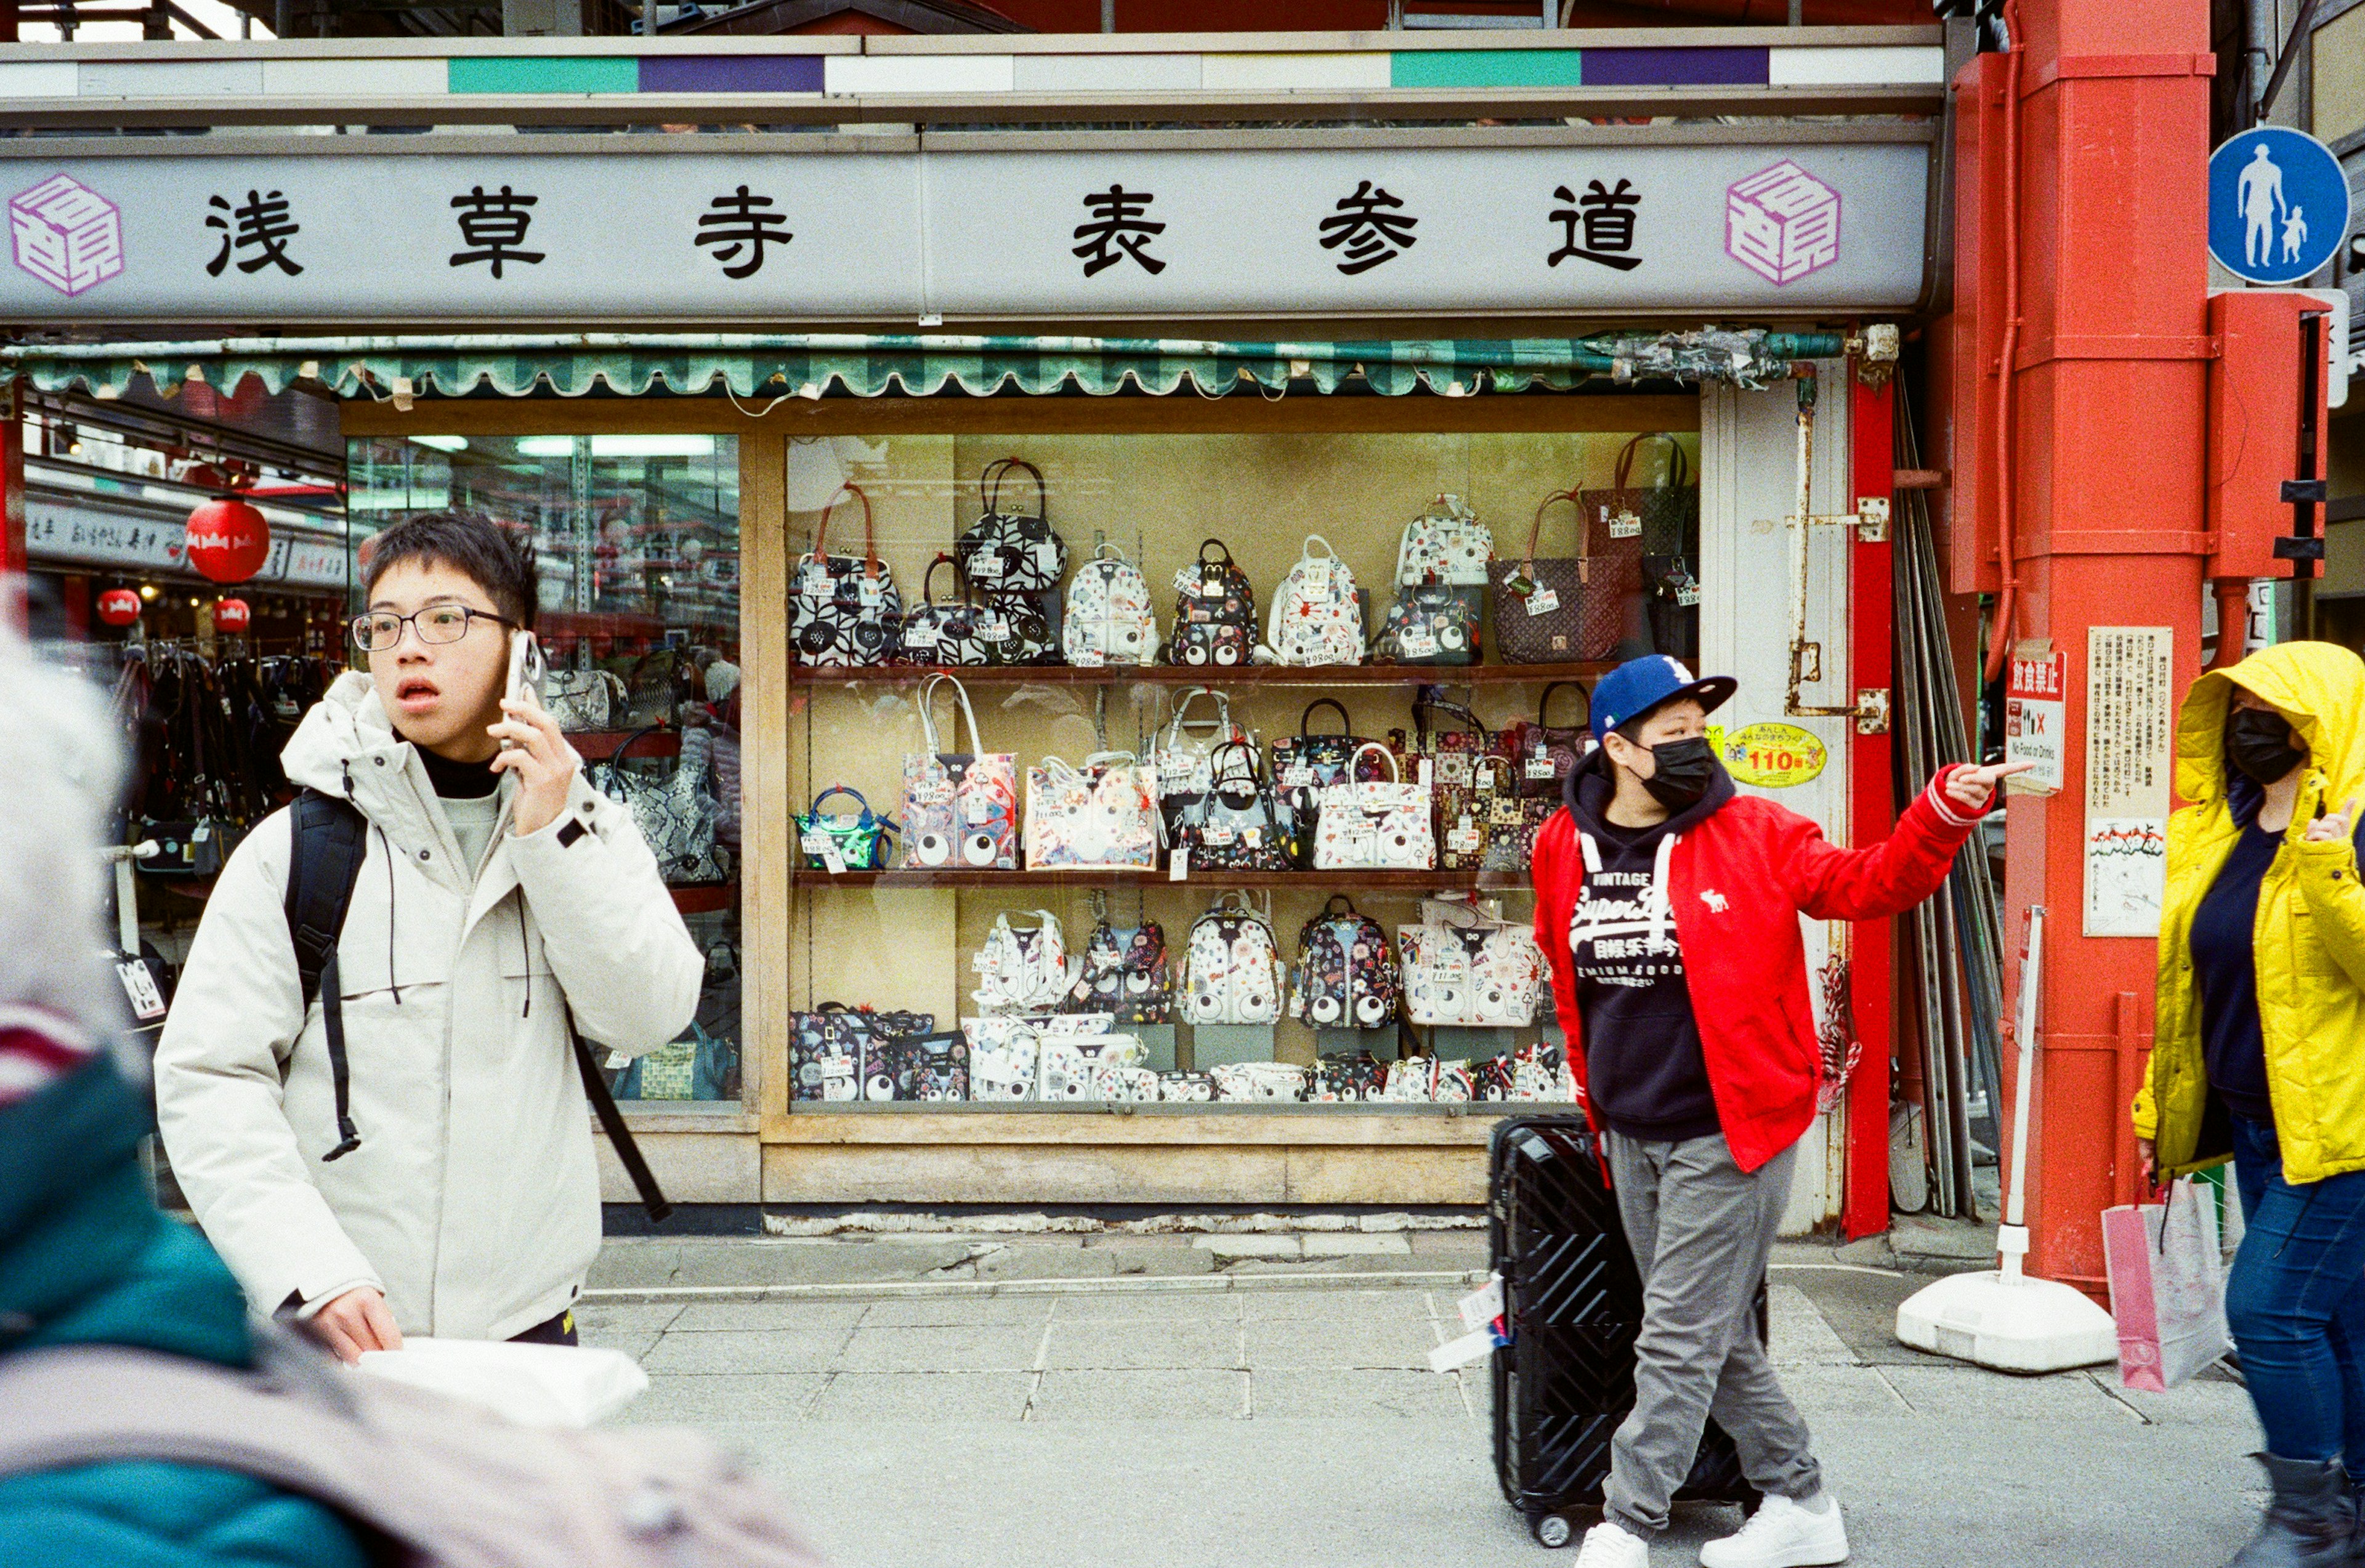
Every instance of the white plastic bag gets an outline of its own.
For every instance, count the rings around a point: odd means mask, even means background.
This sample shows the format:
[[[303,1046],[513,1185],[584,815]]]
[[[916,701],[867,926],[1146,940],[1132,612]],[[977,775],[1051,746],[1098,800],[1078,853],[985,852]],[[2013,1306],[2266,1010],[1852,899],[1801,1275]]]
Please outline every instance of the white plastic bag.
[[[2103,1213],[2103,1234],[2113,1315],[2118,1328],[2123,1386],[2155,1393],[2176,1387],[2222,1357],[2231,1346],[2225,1316],[2215,1193],[2189,1178],[2176,1179],[2164,1204],[2114,1206]]]
[[[360,1372],[478,1404],[521,1425],[539,1428],[586,1428],[622,1411],[650,1386],[648,1376],[632,1358],[615,1350],[414,1337],[405,1338],[403,1350],[363,1352],[358,1364]]]

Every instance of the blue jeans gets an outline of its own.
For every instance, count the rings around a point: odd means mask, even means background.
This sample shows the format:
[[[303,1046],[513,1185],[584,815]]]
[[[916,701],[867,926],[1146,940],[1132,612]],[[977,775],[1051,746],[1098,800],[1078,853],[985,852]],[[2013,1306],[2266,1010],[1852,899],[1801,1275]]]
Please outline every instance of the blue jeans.
[[[2350,1475],[2365,1481],[2365,1171],[2348,1172],[2300,1187],[2286,1182],[2274,1126],[2233,1115],[2236,1180],[2247,1227],[2227,1282],[2227,1318],[2269,1452],[2285,1459],[2317,1461],[2344,1458]]]

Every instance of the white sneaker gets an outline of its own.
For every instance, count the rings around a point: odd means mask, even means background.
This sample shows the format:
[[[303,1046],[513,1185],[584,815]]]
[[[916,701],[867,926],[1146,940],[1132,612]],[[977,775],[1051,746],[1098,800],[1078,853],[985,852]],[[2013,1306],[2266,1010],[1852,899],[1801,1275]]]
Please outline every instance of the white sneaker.
[[[1649,1568],[1650,1552],[1648,1541],[1605,1519],[1587,1532],[1572,1568]]]
[[[1704,1544],[1699,1554],[1703,1568],[1818,1568],[1844,1562],[1851,1553],[1840,1507],[1826,1493],[1815,1499],[1824,1506],[1820,1513],[1798,1502],[1775,1495],[1766,1495],[1756,1513],[1733,1535]]]

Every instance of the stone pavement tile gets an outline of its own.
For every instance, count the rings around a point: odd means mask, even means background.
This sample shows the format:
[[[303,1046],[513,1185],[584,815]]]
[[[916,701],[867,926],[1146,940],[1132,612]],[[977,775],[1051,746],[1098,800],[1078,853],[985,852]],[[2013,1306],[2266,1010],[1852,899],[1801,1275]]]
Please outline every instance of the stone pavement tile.
[[[798,1420],[827,1380],[820,1372],[765,1375],[738,1373],[725,1374],[652,1375],[650,1390],[626,1410],[622,1419],[629,1422],[707,1424],[741,1420]]]
[[[1778,1367],[1779,1382],[1814,1432],[1834,1423],[1856,1424],[1870,1421],[1914,1421],[1918,1416],[1875,1367],[1809,1363]]]
[[[1425,1260],[1431,1267],[1484,1268],[1488,1263],[1490,1241],[1485,1230],[1409,1232],[1407,1238],[1412,1256]]]
[[[1769,1325],[1768,1351],[1777,1366],[1809,1365],[1858,1365],[1858,1359],[1825,1320],[1812,1301],[1795,1285],[1775,1281],[1768,1287]]]
[[[898,1327],[1032,1325],[1038,1328],[1051,1316],[1055,1298],[1048,1294],[989,1295],[967,1293],[938,1295],[893,1296],[870,1300],[861,1319],[863,1327]]]
[[[694,1303],[684,1307],[669,1327],[668,1332],[811,1330],[848,1330],[864,1318],[866,1304],[860,1301],[786,1299],[764,1301]]]
[[[1035,1376],[1024,1372],[850,1372],[835,1374],[812,1407],[812,1417],[821,1420],[901,1421],[944,1422],[983,1419],[1016,1422],[1025,1409]]]
[[[1429,1353],[1439,1342],[1431,1324],[1425,1319],[1418,1321],[1362,1318],[1250,1321],[1243,1331],[1250,1367],[1408,1368],[1429,1371]]]
[[[1216,1262],[1213,1254],[1186,1247],[1110,1248],[1093,1249],[1093,1256],[1106,1256],[1115,1260],[1115,1276],[1157,1278],[1205,1276],[1216,1271]]]
[[[1885,1377],[1917,1414],[1954,1424],[2041,1423],[2046,1425],[2097,1423],[2132,1427],[2141,1424],[2135,1413],[2079,1372],[2020,1377],[1956,1364],[1944,1367],[1891,1366],[1881,1369]]]
[[[1203,1318],[1168,1321],[1114,1320],[1054,1323],[1045,1365],[1056,1369],[1238,1369],[1240,1365],[1241,1326],[1238,1321]]]
[[[1962,1364],[1905,1346],[1895,1338],[1896,1309],[1905,1299],[1932,1282],[1929,1276],[1902,1275],[1833,1267],[1785,1266],[1772,1270],[1769,1282],[1796,1287],[1809,1298],[1838,1338],[1866,1363],[1945,1369]]]
[[[641,1359],[649,1372],[740,1373],[824,1372],[835,1366],[846,1345],[850,1331],[843,1328],[826,1329],[669,1333]]]
[[[1214,1254],[1219,1262],[1226,1260],[1252,1258],[1296,1260],[1304,1256],[1303,1238],[1294,1234],[1249,1233],[1200,1236],[1192,1238],[1192,1249]]]
[[[1430,1321],[1429,1293],[1417,1289],[1350,1291],[1313,1289],[1249,1288],[1238,1292],[1244,1315],[1250,1322],[1307,1321]],[[1450,1300],[1440,1298],[1438,1308],[1458,1326]]]
[[[1411,1249],[1406,1238],[1401,1235],[1325,1234],[1317,1233],[1305,1236],[1301,1239],[1304,1256],[1309,1259],[1330,1257],[1411,1257]]]
[[[670,1254],[642,1250],[643,1244],[612,1241],[605,1244],[589,1274],[594,1288],[622,1288],[636,1285],[721,1286],[763,1284],[828,1284],[917,1278],[968,1259],[974,1245],[961,1239],[881,1238],[710,1238],[665,1244]]]
[[[575,1314],[580,1342],[588,1347],[617,1350],[640,1361],[657,1344],[665,1327],[680,1310],[677,1305],[617,1305],[577,1307]]]
[[[681,1261],[681,1246],[678,1241],[622,1238],[605,1241],[588,1271],[587,1284],[591,1290],[672,1285],[680,1282],[676,1277]]]
[[[1245,1409],[1246,1375],[1236,1371],[1199,1370],[1064,1370],[1045,1372],[1029,1410],[1030,1420],[1040,1421],[1082,1419],[1098,1421],[1239,1418]]]
[[[1009,1245],[983,1254],[975,1260],[975,1276],[981,1280],[1048,1280],[1115,1277],[1118,1270],[1119,1255],[1111,1249],[1087,1249],[1072,1245],[1058,1249],[1026,1245]]]
[[[1426,1371],[1385,1370],[1281,1369],[1256,1371],[1252,1375],[1252,1415],[1259,1419],[1346,1418],[1376,1416],[1468,1419],[1455,1379]]]
[[[2136,1409],[2147,1422],[2161,1426],[2196,1426],[2222,1431],[2237,1430],[2255,1425],[2255,1414],[2246,1386],[2227,1379],[2201,1376],[2162,1394],[2123,1388],[2115,1367],[2090,1368],[2086,1374],[2109,1394]]]
[[[1222,1321],[1237,1323],[1243,1315],[1244,1293],[1225,1289],[1170,1289],[1162,1290],[1112,1290],[1107,1292],[1072,1293],[1057,1295],[1054,1314],[1060,1324],[1120,1320],[1158,1323]]]
[[[864,1327],[855,1330],[837,1364],[842,1370],[860,1372],[982,1372],[1034,1369],[1043,1340],[1043,1331],[1036,1327],[1000,1325],[944,1327]]]

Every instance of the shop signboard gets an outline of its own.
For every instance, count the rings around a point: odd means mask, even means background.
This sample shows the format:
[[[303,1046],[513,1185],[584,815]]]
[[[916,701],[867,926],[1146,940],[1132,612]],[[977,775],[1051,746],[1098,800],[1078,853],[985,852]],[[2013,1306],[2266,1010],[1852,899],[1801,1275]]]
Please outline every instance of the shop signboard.
[[[151,573],[195,575],[185,554],[185,523],[180,520],[77,499],[66,499],[33,493],[26,499],[26,540],[28,558],[37,565],[62,565],[109,568],[128,574]],[[341,541],[297,535],[286,522],[275,521],[268,554],[249,582],[341,589],[347,579],[346,551]]]
[[[566,151],[310,151],[54,158],[24,142],[3,149],[19,200],[12,264],[0,268],[0,318],[264,320],[286,323],[730,320],[1367,315],[1373,312],[1903,308],[1922,286],[1928,145],[1908,128],[1888,140],[1848,127],[1813,140],[1605,142],[1573,131],[1564,144],[1118,146],[914,151],[784,151],[769,137],[749,151],[633,151],[605,137]]]

